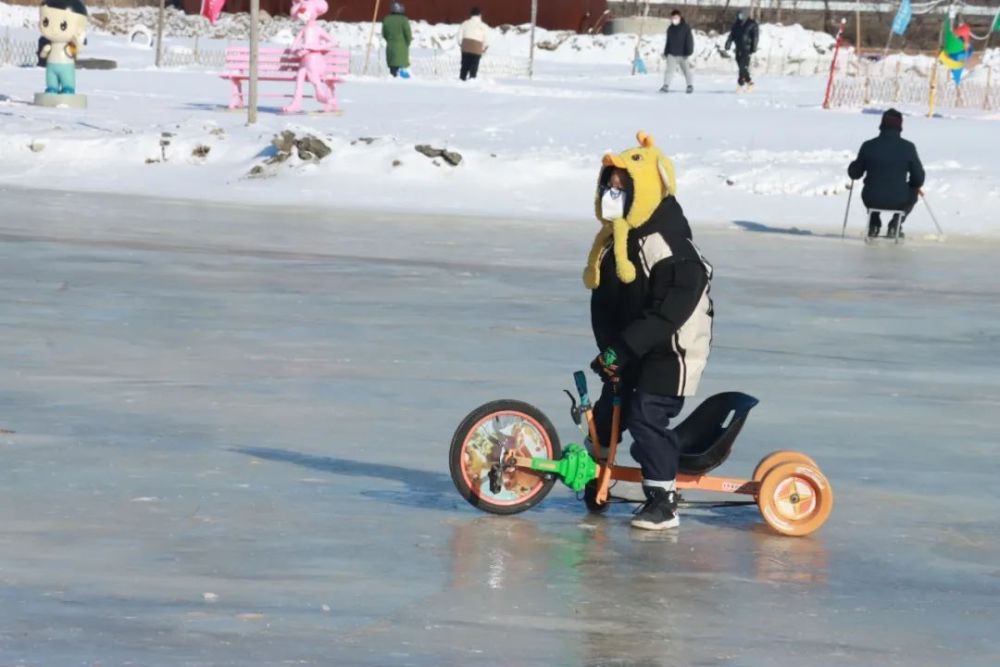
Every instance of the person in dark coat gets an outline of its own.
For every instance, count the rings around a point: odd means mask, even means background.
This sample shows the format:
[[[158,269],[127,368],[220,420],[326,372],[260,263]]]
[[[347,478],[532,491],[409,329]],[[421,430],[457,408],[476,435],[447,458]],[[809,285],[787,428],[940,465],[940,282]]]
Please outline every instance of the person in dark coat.
[[[386,42],[386,53],[387,65],[393,78],[398,76],[401,70],[405,70],[410,66],[409,51],[412,35],[409,21],[405,14],[405,9],[401,3],[395,1],[391,6],[390,14],[383,19],[382,26],[382,34]],[[407,72],[403,72],[405,78]]]
[[[740,10],[732,27],[725,45],[727,52],[734,44],[737,64],[739,69],[738,84],[740,91],[744,90],[743,86],[747,85],[747,90],[751,90],[753,85],[749,68],[752,55],[757,49],[759,33],[758,23],[749,17],[748,11]]]
[[[672,10],[671,15],[671,24],[667,29],[664,55],[666,62],[664,82],[660,92],[669,92],[669,86],[678,66],[685,77],[687,93],[693,93],[693,79],[688,60],[694,50],[693,34],[690,26],[686,23],[678,10]]]
[[[865,179],[861,196],[866,208],[901,211],[902,215],[894,215],[887,230],[887,236],[896,236],[897,228],[902,236],[901,225],[915,205],[925,180],[925,173],[914,144],[901,137],[903,116],[899,111],[891,108],[882,115],[879,136],[863,143],[856,158],[848,167],[848,175],[852,180]],[[878,211],[870,214],[868,237],[877,237],[881,229],[881,220]]]

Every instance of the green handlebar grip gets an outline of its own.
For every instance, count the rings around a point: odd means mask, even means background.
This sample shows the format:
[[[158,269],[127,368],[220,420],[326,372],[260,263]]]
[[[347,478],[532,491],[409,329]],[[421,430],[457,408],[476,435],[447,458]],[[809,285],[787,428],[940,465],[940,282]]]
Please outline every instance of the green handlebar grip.
[[[577,390],[580,396],[580,400],[581,408],[589,408],[590,404],[586,376],[583,371],[576,371],[574,374],[574,379]]]

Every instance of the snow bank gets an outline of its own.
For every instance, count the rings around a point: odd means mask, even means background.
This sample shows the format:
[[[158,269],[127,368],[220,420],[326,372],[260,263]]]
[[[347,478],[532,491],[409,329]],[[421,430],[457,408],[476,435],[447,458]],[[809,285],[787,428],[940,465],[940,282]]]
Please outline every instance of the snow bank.
[[[36,108],[28,102],[43,80],[37,68],[0,68],[0,183],[30,187],[51,182],[52,173],[72,173],[72,189],[162,195],[196,199],[277,204],[309,203],[336,208],[400,209],[422,212],[592,221],[592,189],[602,153],[632,146],[636,129],[648,130],[675,162],[684,210],[699,224],[723,224],[736,220],[839,232],[848,181],[845,168],[862,141],[876,134],[880,109],[822,111],[823,77],[760,78],[753,95],[736,95],[733,75],[697,74],[694,94],[659,94],[659,76],[628,76],[624,65],[542,64],[536,79],[483,79],[470,83],[415,78],[408,81],[352,77],[339,89],[344,115],[283,115],[275,112],[284,101],[263,97],[259,124],[247,128],[243,112],[227,112],[228,86],[210,72],[171,70],[82,71],[77,82],[91,103],[84,113]],[[916,142],[928,170],[927,194],[951,233],[1000,235],[993,211],[1000,202],[1000,172],[994,166],[1000,151],[1000,134],[983,118],[928,118],[916,113],[905,120],[906,136]],[[322,137],[333,153],[318,163],[292,159],[250,178],[250,172],[269,157],[271,137],[286,129]],[[464,158],[457,168],[422,156],[413,148],[422,143],[460,152]],[[120,37],[94,36],[93,53],[138,53]],[[261,93],[288,92],[289,86],[264,82]],[[921,216],[914,218],[914,234],[925,221]]]
[[[34,24],[38,17],[38,11],[35,7],[16,5],[11,5],[4,3],[0,3],[0,27],[28,27]]]

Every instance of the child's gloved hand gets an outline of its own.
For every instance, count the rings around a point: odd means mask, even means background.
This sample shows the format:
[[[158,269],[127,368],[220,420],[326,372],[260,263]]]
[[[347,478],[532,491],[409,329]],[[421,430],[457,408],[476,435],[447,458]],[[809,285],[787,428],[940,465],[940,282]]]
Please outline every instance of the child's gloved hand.
[[[602,381],[618,384],[620,381],[620,373],[625,361],[624,357],[620,354],[612,347],[608,347],[597,356],[590,365],[591,369],[601,377]]]

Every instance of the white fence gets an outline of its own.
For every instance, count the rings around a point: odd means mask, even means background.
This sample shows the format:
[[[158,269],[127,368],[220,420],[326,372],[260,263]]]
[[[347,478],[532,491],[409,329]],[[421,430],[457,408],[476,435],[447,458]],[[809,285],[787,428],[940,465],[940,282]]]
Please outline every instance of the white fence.
[[[0,67],[5,65],[19,67],[33,66],[37,64],[38,56],[36,52],[37,48],[37,43],[28,41],[15,41],[7,34],[0,38]]]
[[[422,78],[458,78],[460,69],[460,57],[458,53],[437,51],[427,55],[421,54],[411,54],[409,71],[415,76]],[[507,78],[528,77],[529,63],[528,58],[517,58],[489,55],[483,57],[478,68],[479,75],[486,77]],[[372,49],[369,60],[367,74],[377,76],[390,76],[383,49]],[[364,68],[365,53],[363,49],[351,50],[350,69],[351,74],[361,75]]]
[[[753,55],[750,68],[753,75],[796,76],[812,76],[828,73],[832,59],[832,55],[798,55],[783,53],[759,52]],[[736,73],[737,67],[734,56],[729,52],[716,57],[701,60],[693,59],[692,66],[696,72],[719,74]],[[651,55],[643,54],[645,64],[649,72],[658,73],[662,72],[666,62],[656,54]]]
[[[213,71],[223,69],[225,65],[225,48],[201,49],[196,42],[192,47],[173,45],[164,50],[162,57],[162,67],[201,69]],[[411,73],[418,78],[458,78],[460,58],[457,53],[435,52],[430,54],[416,54],[411,57]],[[36,52],[37,44],[28,40],[15,41],[8,35],[0,36],[0,66],[34,66],[38,59]],[[528,73],[528,58],[492,56],[482,58],[478,73],[485,77],[507,78],[526,77]],[[389,76],[383,49],[372,49],[366,74],[373,76]],[[354,75],[361,75],[364,68],[365,54],[364,49],[351,49],[349,72]],[[149,52],[150,62],[155,57],[152,48]]]
[[[968,72],[959,86],[955,84],[948,69],[940,65],[935,68],[933,59],[897,58],[875,61],[850,57],[838,63],[831,90],[830,106],[859,108],[872,104],[887,104],[928,108],[928,112],[941,109],[987,111],[1000,110],[1000,71],[986,63]]]
[[[182,67],[200,69],[222,69],[225,64],[225,49],[205,49],[172,47],[164,53],[162,64],[166,67]],[[422,54],[412,55],[409,70],[415,77],[433,79],[458,77],[460,62],[459,54],[437,52],[429,55]],[[502,78],[523,77],[528,75],[528,59],[497,57],[489,56],[481,61],[479,72],[481,76]],[[367,70],[368,76],[390,76],[383,50],[373,49],[370,55]],[[353,75],[360,75],[364,73],[365,65],[365,53],[363,49],[350,49],[349,72]]]

